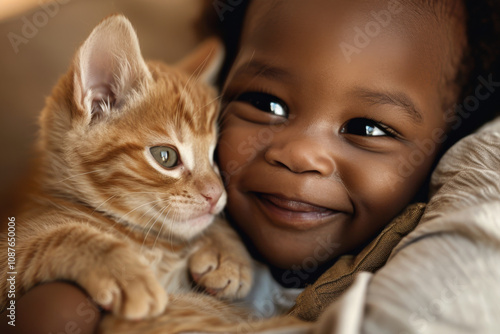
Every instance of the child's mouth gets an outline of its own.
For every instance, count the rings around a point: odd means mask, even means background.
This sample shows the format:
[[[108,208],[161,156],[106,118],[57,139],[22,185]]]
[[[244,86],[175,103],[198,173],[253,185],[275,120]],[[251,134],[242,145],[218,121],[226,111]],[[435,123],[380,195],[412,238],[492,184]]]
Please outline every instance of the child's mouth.
[[[274,205],[282,209],[295,212],[316,212],[320,213],[327,212],[333,211],[325,208],[317,206],[296,200],[292,200],[277,196],[268,194],[258,194],[262,199],[272,203]]]
[[[293,199],[286,198],[278,195],[259,193],[255,193],[256,196],[261,207],[263,207],[265,212],[272,220],[280,225],[287,225],[285,226],[298,225],[293,223],[310,222],[329,217],[340,212],[334,210]]]

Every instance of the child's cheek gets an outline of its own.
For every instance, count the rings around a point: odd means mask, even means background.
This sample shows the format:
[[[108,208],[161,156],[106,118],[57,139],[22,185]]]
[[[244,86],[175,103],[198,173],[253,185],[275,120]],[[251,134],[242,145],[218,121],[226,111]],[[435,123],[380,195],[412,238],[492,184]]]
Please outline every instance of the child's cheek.
[[[227,116],[224,120],[224,125],[221,129],[221,135],[218,144],[218,161],[220,170],[226,186],[232,183],[233,179],[238,176],[242,169],[252,162],[262,148],[259,144],[258,139],[252,126],[249,126],[231,116]]]

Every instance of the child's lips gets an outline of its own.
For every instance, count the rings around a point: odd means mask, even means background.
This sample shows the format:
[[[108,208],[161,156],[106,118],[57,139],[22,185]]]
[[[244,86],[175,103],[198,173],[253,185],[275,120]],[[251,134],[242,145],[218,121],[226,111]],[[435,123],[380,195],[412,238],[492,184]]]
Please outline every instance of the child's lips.
[[[261,209],[265,214],[275,224],[282,227],[304,230],[320,225],[340,213],[341,212],[327,208],[308,203],[295,199],[291,199],[277,195],[261,193],[254,193]]]
[[[285,210],[299,213],[303,212],[304,213],[333,213],[334,211],[329,209],[311,204],[296,200],[289,199],[274,195],[268,194],[257,194],[264,200],[270,202],[277,207]]]

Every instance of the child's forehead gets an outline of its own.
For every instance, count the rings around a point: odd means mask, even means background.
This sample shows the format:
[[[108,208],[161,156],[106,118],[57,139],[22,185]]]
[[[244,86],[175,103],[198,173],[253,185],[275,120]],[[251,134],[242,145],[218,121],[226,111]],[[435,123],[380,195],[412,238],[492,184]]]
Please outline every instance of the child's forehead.
[[[396,30],[409,24],[413,26],[423,28],[422,23],[426,26],[437,24],[441,26],[436,28],[445,29],[447,19],[460,16],[464,9],[460,0],[437,0],[433,1],[419,0],[312,0],[305,1],[300,0],[252,0],[246,16],[244,30],[253,30],[258,27],[264,28],[274,27],[288,23],[288,28],[293,24],[299,27],[305,27],[312,21],[322,21],[350,25],[361,23],[366,20],[374,22],[369,26],[375,31],[375,25],[379,24],[386,30]],[[299,16],[301,20],[290,20]]]
[[[307,47],[313,50],[317,57],[324,50],[337,53],[342,52],[350,60],[357,55],[364,56],[377,50],[390,51],[401,46],[408,48],[418,49],[420,53],[434,54],[436,61],[449,58],[454,38],[449,36],[451,30],[448,24],[436,20],[436,16],[429,11],[416,9],[411,3],[397,0],[354,0],[350,1],[338,0],[252,0],[244,25],[241,46],[257,47],[257,52],[267,49],[276,49],[281,45],[287,44],[296,45],[297,49],[286,57],[296,56],[300,53],[307,53],[311,50],[302,50]]]
[[[462,16],[451,12],[460,12],[459,8],[447,9],[436,1],[432,5],[423,0],[307,0],[252,0],[245,20],[241,42],[241,49],[251,48],[253,53],[272,51],[278,58],[299,59],[301,54],[310,57],[312,52],[317,61],[320,57],[320,53],[324,53],[327,64],[330,58],[341,57],[348,61],[378,57],[389,57],[399,62],[397,50],[406,49],[405,53],[414,53],[415,62],[426,63],[425,70],[439,73],[440,86],[453,81],[458,65],[461,60],[465,43],[465,24],[461,22]],[[286,44],[290,45],[289,50],[278,46]],[[459,0],[445,0],[441,2],[455,2],[459,4]],[[311,68],[310,63],[302,62],[307,68]]]

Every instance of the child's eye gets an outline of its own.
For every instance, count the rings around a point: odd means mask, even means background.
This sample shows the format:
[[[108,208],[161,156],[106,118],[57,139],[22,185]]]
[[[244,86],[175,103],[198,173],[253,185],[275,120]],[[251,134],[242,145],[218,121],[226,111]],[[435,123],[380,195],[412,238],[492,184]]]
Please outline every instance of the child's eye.
[[[264,93],[254,92],[247,92],[238,96],[235,100],[247,103],[262,111],[269,113],[273,115],[279,116],[287,118],[288,116],[288,107],[283,101],[276,97],[272,95]]]
[[[341,130],[341,133],[361,136],[374,137],[380,137],[385,136],[394,137],[398,136],[396,132],[390,128],[378,122],[365,118],[355,118],[348,121]]]

